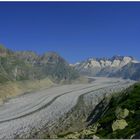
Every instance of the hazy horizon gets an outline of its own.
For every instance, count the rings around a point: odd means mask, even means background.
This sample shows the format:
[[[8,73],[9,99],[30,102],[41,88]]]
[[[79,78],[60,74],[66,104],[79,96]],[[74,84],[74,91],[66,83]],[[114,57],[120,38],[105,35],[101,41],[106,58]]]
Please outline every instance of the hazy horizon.
[[[75,63],[75,62],[84,60],[91,57],[111,57],[115,55],[127,56],[131,56],[139,60],[140,58],[139,54],[140,36],[140,27],[139,29],[140,21],[139,17],[140,11],[140,3],[136,2],[0,2],[0,16],[1,22],[0,31],[0,44],[3,44],[4,46],[13,50],[31,50],[36,52],[42,55],[43,52],[54,51],[58,53],[63,57],[70,63]]]

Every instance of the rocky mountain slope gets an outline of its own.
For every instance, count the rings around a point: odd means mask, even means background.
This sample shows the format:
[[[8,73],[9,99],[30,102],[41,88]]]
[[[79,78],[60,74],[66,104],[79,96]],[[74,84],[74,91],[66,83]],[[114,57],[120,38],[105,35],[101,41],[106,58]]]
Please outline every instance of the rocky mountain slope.
[[[117,73],[110,74],[111,77],[121,77],[125,79],[129,79],[128,78],[135,80],[139,80],[138,81],[140,80],[140,63],[129,63],[123,67],[116,72]]]
[[[127,89],[123,95],[119,96],[113,97],[108,107],[108,109],[105,113],[99,120],[98,122],[99,122],[101,126],[98,128],[97,132],[101,137],[108,138],[121,138],[125,139],[134,138],[140,138],[140,135],[138,135],[138,132],[140,132],[140,110],[139,105],[140,107],[140,83],[137,83]],[[101,129],[102,127],[102,131]]]
[[[102,139],[131,139],[129,138],[139,139],[140,137],[140,110],[139,105],[140,107],[140,83],[137,83],[132,86],[128,88],[124,91],[119,93],[112,97],[107,106],[105,108],[105,104],[102,102],[95,108],[94,108],[92,112],[89,116],[87,120],[87,127],[84,129],[80,131],[68,133],[62,136],[64,138],[72,138],[79,139],[77,138],[89,139],[93,138],[97,139],[101,138]],[[94,117],[97,115],[99,117]]]
[[[62,57],[57,54],[58,53],[52,52],[44,53],[43,55],[39,55],[34,52],[30,51],[28,51],[14,52],[2,46],[0,46],[0,83],[8,81],[12,81],[29,80],[33,80],[37,79],[39,80],[48,77],[55,82],[63,80],[68,81],[74,79],[75,79],[79,76],[77,71],[72,68]]]
[[[114,56],[111,58],[91,58],[87,60],[80,63],[77,63],[72,66],[81,73],[81,74],[91,76],[99,76],[114,77],[118,77],[129,78],[134,80],[138,80],[140,79],[135,76],[140,74],[139,70],[140,66],[140,62],[136,61],[133,57],[127,56]],[[130,73],[131,71],[131,75]]]

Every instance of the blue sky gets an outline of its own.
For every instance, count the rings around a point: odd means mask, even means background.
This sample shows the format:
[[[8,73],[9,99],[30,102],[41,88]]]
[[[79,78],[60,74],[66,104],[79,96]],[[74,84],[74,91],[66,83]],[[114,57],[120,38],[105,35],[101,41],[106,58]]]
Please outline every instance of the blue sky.
[[[82,3],[74,2],[48,2],[44,3],[18,2],[12,2],[14,3],[6,2],[4,3],[0,2],[0,44],[3,44],[7,47],[14,50],[32,50],[37,52],[40,54],[47,51],[56,51],[68,61],[72,63],[91,57],[110,57],[114,55],[130,55],[140,60],[140,3],[113,2],[80,2]]]

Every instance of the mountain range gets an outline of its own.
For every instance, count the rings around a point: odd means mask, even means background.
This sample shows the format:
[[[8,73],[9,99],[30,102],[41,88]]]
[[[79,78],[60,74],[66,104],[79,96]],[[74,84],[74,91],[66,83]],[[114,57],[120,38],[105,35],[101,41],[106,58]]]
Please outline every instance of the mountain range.
[[[19,137],[30,138],[48,138],[55,133],[54,137],[63,138],[75,139],[108,138],[140,138],[140,127],[139,122],[140,113],[139,109],[140,103],[140,83],[133,84],[140,79],[140,62],[129,56],[114,56],[111,58],[91,58],[76,64],[70,64],[56,52],[45,52],[44,54],[40,55],[32,51],[13,51],[2,46],[0,46],[0,106],[11,98],[22,94],[26,96],[19,96],[11,101],[10,106],[8,101],[8,106],[0,109],[4,113],[1,117],[1,128],[5,134],[1,133],[1,137],[9,136],[17,138]],[[76,80],[81,78],[84,75],[95,78],[86,78],[94,80],[94,82],[90,84],[76,84]],[[58,83],[71,83],[74,81],[72,85],[57,86],[49,89],[47,88]],[[14,121],[13,126],[11,124],[5,127],[5,123],[11,122],[12,120]],[[31,128],[37,127],[28,131],[35,122],[39,122]],[[105,77],[119,77],[123,79],[107,78]],[[63,130],[68,129],[66,133],[62,134]],[[53,134],[51,129],[49,130],[50,126],[53,126]],[[54,118],[55,121],[50,121],[50,118]],[[61,118],[59,119],[60,115],[65,115]],[[20,118],[25,120],[26,121],[21,121]],[[4,114],[7,118],[5,121]],[[131,80],[124,80],[124,79],[133,79]],[[35,118],[38,114],[39,118]],[[15,130],[14,126],[18,126]],[[19,124],[14,124],[19,121]],[[17,107],[19,102],[19,109]],[[24,123],[22,126],[20,122]],[[38,123],[40,125],[38,130]],[[4,111],[7,112],[6,116]],[[36,110],[34,112],[34,106]],[[37,115],[33,114],[37,112]],[[29,123],[29,129],[27,129]],[[11,129],[8,129],[10,125]],[[58,132],[60,127],[60,133]],[[9,109],[9,114],[7,109]],[[42,89],[44,90],[37,90]],[[30,93],[32,94],[25,94]]]
[[[49,78],[54,82],[58,82],[62,80],[67,81],[73,80],[77,78],[81,75],[102,77],[120,77],[125,79],[129,79],[139,81],[140,79],[140,62],[135,59],[131,56],[114,56],[111,58],[90,58],[84,61],[79,62],[74,64],[70,64],[63,58],[58,54],[55,52],[47,52],[41,55],[39,55],[36,53],[32,51],[13,51],[4,47],[4,46],[0,45],[0,83],[11,80],[10,81],[14,80],[18,81],[23,80],[29,80]]]
[[[140,80],[140,62],[134,59],[133,57],[129,56],[114,56],[111,58],[90,58],[84,61],[76,63],[77,64],[72,65],[79,73],[83,75],[93,76],[97,76],[114,77],[120,77],[125,79]]]
[[[53,81],[58,82],[62,80],[68,81],[76,78],[80,76],[79,75],[78,73],[73,67],[69,66],[68,62],[67,62],[60,56],[55,52],[49,52],[42,54],[44,55],[39,55],[32,51],[19,51],[15,52],[2,46],[0,46],[0,82],[11,81],[30,80],[49,78]]]

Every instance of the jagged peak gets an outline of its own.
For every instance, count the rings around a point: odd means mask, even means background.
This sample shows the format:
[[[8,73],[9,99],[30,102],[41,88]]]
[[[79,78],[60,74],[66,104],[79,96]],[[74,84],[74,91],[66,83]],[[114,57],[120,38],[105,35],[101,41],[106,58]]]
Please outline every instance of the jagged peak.
[[[126,58],[128,58],[132,60],[135,60],[134,57],[130,56],[123,56],[119,55],[115,55],[110,59],[113,60],[120,60],[121,61],[125,59]]]
[[[127,65],[127,64],[132,62],[133,63],[139,63],[139,61],[137,61],[131,56],[126,56],[114,55],[113,57],[109,58],[105,57],[99,58],[90,58],[84,61],[82,61],[79,65],[79,63],[74,65],[77,67],[83,67],[85,69],[98,67],[99,68],[109,68],[107,67],[114,68],[120,68],[126,65]]]
[[[56,56],[59,57],[57,56],[61,57],[60,56],[57,52],[53,51],[48,51],[50,52],[46,52],[42,55],[45,56]]]
[[[119,55],[115,55],[109,58],[110,57],[96,57],[98,58],[91,57],[86,60],[89,61],[102,61],[100,60],[107,61],[108,60],[109,61],[120,60],[121,61],[125,59],[123,58],[128,58],[132,60],[135,60],[134,57],[130,56],[123,56]]]

